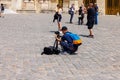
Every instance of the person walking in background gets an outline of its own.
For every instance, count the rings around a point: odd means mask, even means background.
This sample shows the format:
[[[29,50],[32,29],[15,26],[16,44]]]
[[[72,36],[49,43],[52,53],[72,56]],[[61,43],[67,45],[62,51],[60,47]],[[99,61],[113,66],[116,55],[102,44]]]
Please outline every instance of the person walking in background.
[[[84,14],[81,6],[78,11],[79,14],[78,19],[78,25],[82,25],[83,23]]]
[[[60,5],[58,3],[56,10],[53,21],[54,23],[55,19],[57,19],[58,27],[58,31],[61,31],[61,25],[62,13],[62,9]]]
[[[58,30],[61,31],[61,25],[62,13],[62,9],[60,5],[58,5],[58,22],[57,20],[58,24]]]
[[[82,9],[82,13],[83,17],[82,24],[84,23],[84,16],[86,12],[86,6],[85,8],[84,3],[81,4]]]
[[[4,6],[1,2],[0,11],[0,17],[4,17]]]
[[[69,10],[70,18],[70,23],[74,23],[72,22],[75,10],[74,4],[72,4]]]
[[[58,17],[58,9],[59,5],[58,4],[55,10],[54,19],[53,17],[53,21],[54,23],[56,19],[57,21]]]
[[[96,3],[94,4],[95,14],[95,22],[94,22],[97,26],[98,22],[98,7]]]
[[[93,38],[94,36],[92,30],[92,29],[94,25],[94,21],[95,9],[93,7],[93,3],[89,3],[89,5],[87,11],[87,24],[89,31],[89,36],[87,36]]]

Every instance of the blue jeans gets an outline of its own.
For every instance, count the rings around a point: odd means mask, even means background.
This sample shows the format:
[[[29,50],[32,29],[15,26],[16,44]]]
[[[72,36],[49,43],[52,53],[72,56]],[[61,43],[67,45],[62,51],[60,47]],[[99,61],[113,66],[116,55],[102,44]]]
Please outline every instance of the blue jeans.
[[[73,18],[74,14],[70,14],[70,23],[72,23]]]
[[[66,42],[60,42],[60,44],[63,48],[63,50],[69,53],[75,53],[73,52],[77,51],[78,47],[78,45],[74,45]]]
[[[96,12],[95,15],[95,24],[98,24],[98,12]]]

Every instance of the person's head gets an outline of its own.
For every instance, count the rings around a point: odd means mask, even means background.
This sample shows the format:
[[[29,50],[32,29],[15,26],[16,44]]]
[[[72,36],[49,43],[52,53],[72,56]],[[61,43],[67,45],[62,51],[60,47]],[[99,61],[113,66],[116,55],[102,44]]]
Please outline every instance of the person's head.
[[[79,9],[82,9],[82,7],[79,7]]]
[[[93,7],[93,3],[89,3],[89,8]]]
[[[73,7],[74,7],[74,4],[70,5]]]
[[[68,30],[66,26],[63,26],[61,30],[64,35]]]
[[[59,5],[61,4],[57,4],[57,8],[60,9],[58,8],[63,8]]]
[[[2,6],[3,6],[2,2],[1,5]]]
[[[59,6],[61,5],[57,4],[57,8],[59,8]]]

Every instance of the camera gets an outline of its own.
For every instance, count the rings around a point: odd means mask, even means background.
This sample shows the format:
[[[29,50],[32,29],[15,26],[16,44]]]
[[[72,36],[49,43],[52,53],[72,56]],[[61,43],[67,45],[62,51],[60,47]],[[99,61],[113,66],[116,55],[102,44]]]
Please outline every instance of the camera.
[[[61,32],[57,31],[54,33],[57,35],[57,39],[58,38],[62,37],[60,35],[60,33]]]
[[[61,33],[59,31],[55,31],[55,34],[58,35]]]

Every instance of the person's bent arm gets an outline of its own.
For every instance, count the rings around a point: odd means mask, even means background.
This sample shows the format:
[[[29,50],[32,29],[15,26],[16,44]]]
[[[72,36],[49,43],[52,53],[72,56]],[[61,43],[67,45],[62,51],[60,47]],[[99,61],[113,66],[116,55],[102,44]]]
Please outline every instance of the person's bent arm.
[[[56,34],[55,36],[56,40],[60,42],[61,40],[61,38],[58,38]]]

